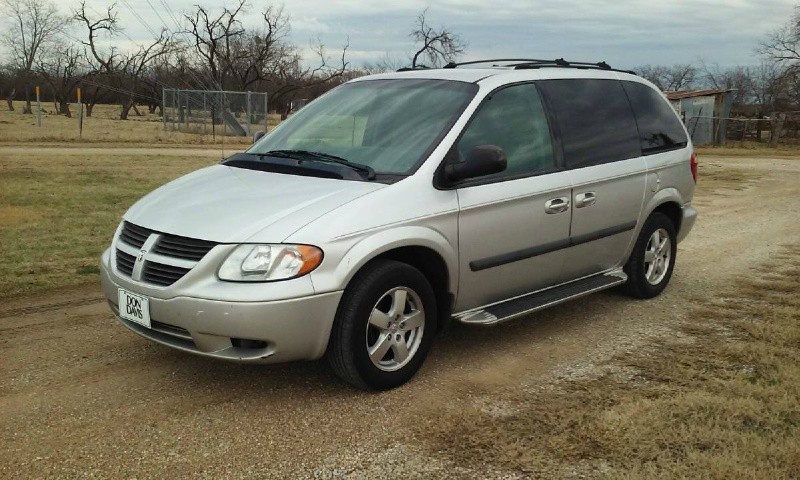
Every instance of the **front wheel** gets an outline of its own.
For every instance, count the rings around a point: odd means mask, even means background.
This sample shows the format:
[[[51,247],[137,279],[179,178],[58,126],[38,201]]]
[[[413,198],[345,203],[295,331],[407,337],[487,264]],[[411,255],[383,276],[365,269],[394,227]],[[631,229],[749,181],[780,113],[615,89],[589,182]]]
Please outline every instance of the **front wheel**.
[[[326,357],[337,375],[354,386],[365,389],[384,390],[396,387],[408,381],[421,366],[432,344],[436,331],[437,312],[434,292],[424,275],[415,268],[400,262],[388,260],[375,260],[356,275],[346,289],[337,312]]]
[[[639,298],[653,298],[662,292],[670,280],[675,263],[677,248],[675,226],[667,216],[659,212],[655,212],[649,216],[640,233],[631,256],[623,269],[628,276],[627,282],[624,286],[625,291],[630,295]]]

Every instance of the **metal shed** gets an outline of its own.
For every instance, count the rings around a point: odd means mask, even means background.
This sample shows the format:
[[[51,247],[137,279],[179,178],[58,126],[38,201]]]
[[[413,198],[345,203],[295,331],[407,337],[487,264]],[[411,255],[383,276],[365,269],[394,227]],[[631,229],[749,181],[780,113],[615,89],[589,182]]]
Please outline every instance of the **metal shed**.
[[[685,124],[695,145],[704,145],[711,144],[724,145],[726,141],[727,120],[730,115],[735,89],[707,89],[705,90],[694,90],[665,92],[666,96]]]

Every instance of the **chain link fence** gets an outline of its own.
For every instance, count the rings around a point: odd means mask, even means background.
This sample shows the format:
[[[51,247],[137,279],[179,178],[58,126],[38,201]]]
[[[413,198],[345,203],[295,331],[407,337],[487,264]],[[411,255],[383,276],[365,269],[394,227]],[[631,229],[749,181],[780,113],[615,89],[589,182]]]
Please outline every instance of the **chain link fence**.
[[[267,130],[268,114],[268,99],[266,93],[252,92],[163,89],[162,96],[164,130],[203,134],[207,135],[252,136],[257,130]]]

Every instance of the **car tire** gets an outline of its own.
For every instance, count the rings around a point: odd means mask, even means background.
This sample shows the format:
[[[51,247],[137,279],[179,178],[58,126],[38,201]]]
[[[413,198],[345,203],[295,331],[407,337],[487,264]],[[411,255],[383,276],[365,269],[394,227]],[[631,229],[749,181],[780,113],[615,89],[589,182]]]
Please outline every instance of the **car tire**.
[[[336,315],[326,356],[334,372],[345,381],[358,388],[370,390],[387,390],[401,385],[413,377],[424,361],[432,345],[437,329],[437,304],[434,292],[426,277],[417,269],[407,264],[391,260],[375,260],[363,268],[351,281],[345,290]]]
[[[628,275],[628,279],[622,288],[628,295],[643,299],[652,298],[660,294],[666,287],[671,277],[675,265],[677,246],[675,226],[669,217],[659,212],[655,212],[649,216],[641,230],[630,258],[624,267],[624,272]]]

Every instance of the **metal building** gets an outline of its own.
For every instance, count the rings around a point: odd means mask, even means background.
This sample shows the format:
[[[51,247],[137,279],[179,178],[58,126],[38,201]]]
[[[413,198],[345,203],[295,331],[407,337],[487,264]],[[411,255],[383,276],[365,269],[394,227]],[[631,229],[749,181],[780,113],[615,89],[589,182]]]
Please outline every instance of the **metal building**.
[[[695,145],[706,145],[711,144],[724,145],[726,141],[727,120],[730,115],[735,89],[708,90],[693,90],[664,92],[674,108],[682,119]]]

